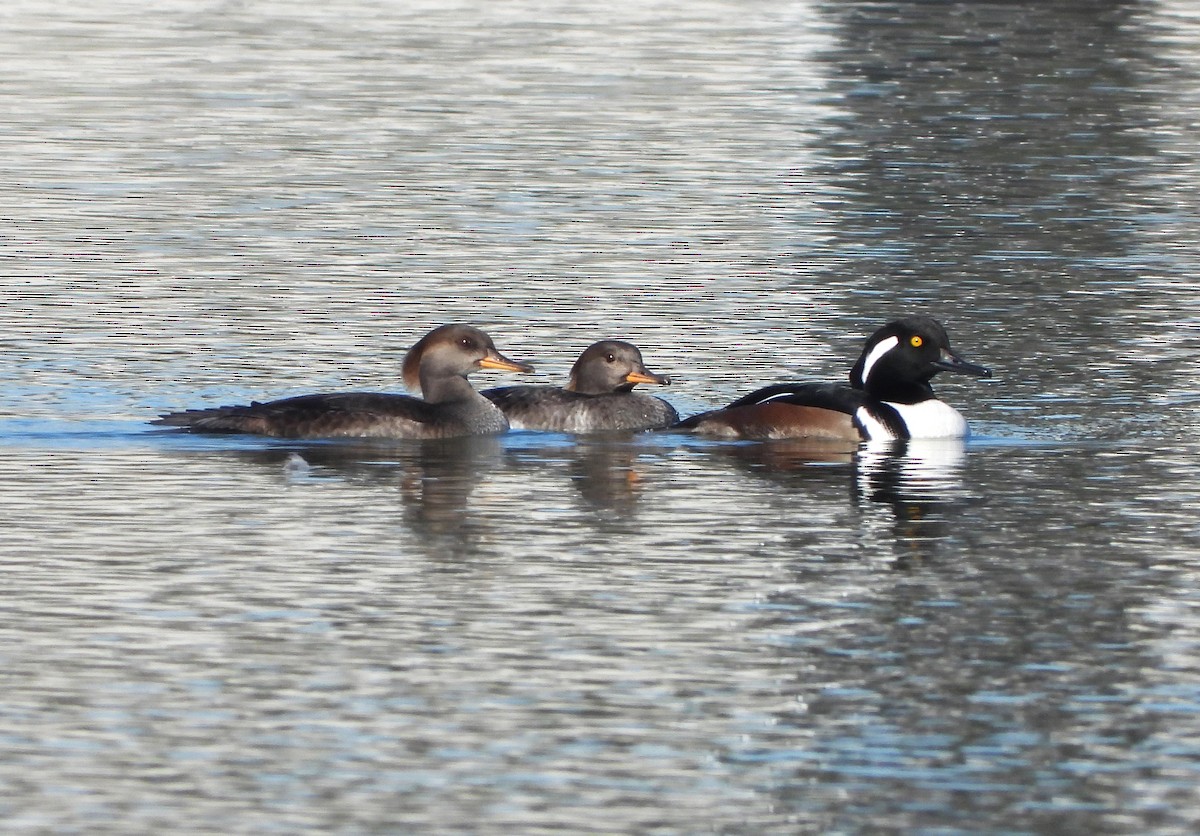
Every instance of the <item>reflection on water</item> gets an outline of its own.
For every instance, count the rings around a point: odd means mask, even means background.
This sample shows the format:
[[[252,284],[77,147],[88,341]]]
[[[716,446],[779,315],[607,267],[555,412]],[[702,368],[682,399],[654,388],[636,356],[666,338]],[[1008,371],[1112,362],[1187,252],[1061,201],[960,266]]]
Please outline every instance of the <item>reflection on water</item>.
[[[870,443],[860,446],[825,440],[795,439],[760,443],[710,443],[704,452],[773,483],[808,502],[813,495],[821,496],[827,505],[845,505],[845,513],[857,511],[862,524],[856,538],[861,549],[879,559],[889,556],[896,568],[906,568],[911,561],[935,557],[939,541],[951,536],[961,524],[961,511],[973,499],[964,482],[966,447],[960,438]]]
[[[501,460],[502,446],[495,436],[418,443],[355,441],[276,444],[261,450],[245,450],[222,454],[233,458],[234,462],[260,465],[299,485],[307,481],[333,479],[385,489],[383,495],[393,494],[397,505],[403,512],[399,521],[431,555],[443,554],[449,557],[472,552],[486,537],[471,513],[472,494],[479,485],[486,482]]]
[[[601,528],[607,520],[633,521],[636,517],[643,490],[648,459],[660,457],[664,451],[655,435],[639,436],[616,433],[596,436],[564,437],[560,443],[546,445],[542,434],[530,434],[528,445],[517,451],[514,459],[518,468],[534,470],[551,467],[562,471],[573,492],[577,492],[581,506]]]
[[[931,545],[948,536],[957,526],[962,505],[969,499],[963,479],[966,456],[964,443],[956,438],[866,444],[856,459],[856,483],[862,500],[887,505],[895,519],[892,535],[897,551],[897,566],[907,566],[909,561],[925,559],[935,553]]]
[[[910,501],[948,502],[963,492],[962,471],[966,459],[965,444],[961,439],[915,439],[901,442],[875,442],[864,445],[857,459],[859,490],[866,499],[879,502]]]
[[[1,159],[0,289],[0,552],[6,591],[0,634],[0,814],[13,832],[841,832],[875,831],[1194,832],[1200,824],[1200,746],[1197,425],[1197,69],[1200,20],[1185,2],[993,3],[581,4],[109,3],[93,8],[20,0],[1,10],[0,97],[8,106]],[[940,380],[938,392],[972,423],[970,442],[841,448],[794,442],[731,445],[667,433],[591,438],[532,433],[448,444],[324,444],[160,433],[144,422],[171,406],[320,391],[397,389],[403,350],[435,324],[470,321],[559,382],[584,345],[606,336],[634,341],[675,381],[668,398],[687,415],[781,379],[842,380],[866,333],[914,309],[945,320],[957,347],[997,372],[987,386]]]

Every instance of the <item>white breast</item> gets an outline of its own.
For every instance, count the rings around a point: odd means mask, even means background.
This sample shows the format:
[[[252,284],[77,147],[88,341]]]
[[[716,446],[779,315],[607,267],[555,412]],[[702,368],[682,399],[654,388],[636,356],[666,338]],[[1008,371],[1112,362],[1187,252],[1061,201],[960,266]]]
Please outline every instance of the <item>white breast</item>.
[[[968,425],[962,415],[952,407],[937,399],[933,399],[914,404],[887,403],[900,414],[912,438],[957,438],[966,437],[969,433]]]

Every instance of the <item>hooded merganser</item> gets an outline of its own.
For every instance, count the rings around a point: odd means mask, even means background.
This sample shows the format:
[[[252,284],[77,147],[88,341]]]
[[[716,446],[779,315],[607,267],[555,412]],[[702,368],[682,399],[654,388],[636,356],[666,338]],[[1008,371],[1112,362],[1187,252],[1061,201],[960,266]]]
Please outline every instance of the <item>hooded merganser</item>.
[[[449,324],[430,331],[406,355],[402,369],[403,380],[411,390],[419,387],[424,399],[398,394],[362,392],[305,395],[272,401],[164,414],[152,424],[185,428],[195,432],[250,433],[283,438],[305,438],[360,437],[426,439],[505,433],[509,425],[502,412],[470,386],[466,375],[483,368],[529,373],[533,368],[500,355],[489,335],[469,325]]]
[[[572,367],[568,384],[562,388],[547,386],[514,386],[486,390],[481,393],[503,411],[514,429],[583,433],[621,430],[632,431],[665,428],[679,420],[676,410],[664,400],[631,391],[637,383],[669,385],[669,378],[650,372],[644,364],[640,351],[629,342],[605,340],[590,345],[580,356]]]
[[[968,434],[967,422],[955,409],[937,399],[928,381],[940,370],[990,378],[990,370],[965,361],[952,352],[942,324],[927,316],[909,316],[892,322],[879,329],[867,341],[850,374],[850,386],[835,384],[778,384],[758,390],[720,409],[696,415],[676,425],[709,436],[750,439],[821,438],[850,441],[920,438],[961,438]]]

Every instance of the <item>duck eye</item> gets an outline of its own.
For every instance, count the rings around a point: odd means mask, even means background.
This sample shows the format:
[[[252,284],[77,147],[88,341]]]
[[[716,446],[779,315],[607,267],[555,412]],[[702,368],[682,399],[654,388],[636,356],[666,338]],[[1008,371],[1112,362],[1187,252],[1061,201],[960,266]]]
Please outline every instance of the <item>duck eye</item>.
[[[914,348],[918,348],[922,346],[924,341],[921,336],[917,335],[913,335],[910,339],[910,343]]]
[[[610,363],[614,363],[616,358],[615,358],[614,354],[610,353],[606,355],[606,361]]]
[[[468,337],[462,337],[459,342],[462,347],[468,349],[472,347],[472,340]]]

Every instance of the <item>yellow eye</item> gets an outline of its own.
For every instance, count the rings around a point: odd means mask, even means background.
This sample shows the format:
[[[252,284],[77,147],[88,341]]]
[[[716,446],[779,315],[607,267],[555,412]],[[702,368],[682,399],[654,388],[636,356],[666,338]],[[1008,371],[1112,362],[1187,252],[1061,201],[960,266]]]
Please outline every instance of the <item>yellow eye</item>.
[[[917,335],[913,335],[910,340],[910,344],[917,349],[923,345],[923,340],[921,336]]]

